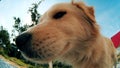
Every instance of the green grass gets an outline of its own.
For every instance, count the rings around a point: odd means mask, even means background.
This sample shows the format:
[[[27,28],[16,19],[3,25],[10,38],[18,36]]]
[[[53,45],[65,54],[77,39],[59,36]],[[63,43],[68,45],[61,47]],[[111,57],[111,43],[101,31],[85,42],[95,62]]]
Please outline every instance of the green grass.
[[[18,64],[20,66],[28,66],[28,65],[24,63],[20,60],[16,58],[12,57],[10,57],[9,60],[13,62]]]
[[[9,57],[4,50],[5,49],[0,48],[0,55],[2,55],[5,59],[10,61],[21,67],[30,68],[48,68],[48,64],[43,64],[45,65],[36,64],[36,66],[33,62],[33,64],[29,63],[31,64],[27,63],[25,63],[25,60],[18,59],[15,57]],[[70,66],[66,66],[64,63],[62,64],[58,62],[53,62],[54,64],[54,68],[61,68],[62,65],[62,68],[73,68]]]
[[[35,67],[29,64],[24,63],[23,61],[14,57],[10,57],[6,54],[5,53],[3,49],[1,47],[0,50],[0,55],[2,55],[5,59],[10,61],[18,65],[18,66],[22,66],[28,68],[32,68]]]
[[[21,67],[30,68],[45,68],[45,67],[38,65],[35,66],[34,64],[34,66],[23,62],[23,61],[14,57],[10,57],[5,54],[2,54],[2,55],[5,59],[10,61],[16,64]]]

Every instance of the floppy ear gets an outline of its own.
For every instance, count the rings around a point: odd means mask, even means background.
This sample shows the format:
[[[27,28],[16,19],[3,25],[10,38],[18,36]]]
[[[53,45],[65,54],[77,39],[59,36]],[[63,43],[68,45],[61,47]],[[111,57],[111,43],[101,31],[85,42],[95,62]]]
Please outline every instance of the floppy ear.
[[[82,2],[75,2],[77,3],[73,3],[71,4],[75,5],[84,12],[87,16],[88,17],[87,20],[89,19],[89,20],[91,24],[97,22],[95,21],[94,8],[92,7],[87,6]]]

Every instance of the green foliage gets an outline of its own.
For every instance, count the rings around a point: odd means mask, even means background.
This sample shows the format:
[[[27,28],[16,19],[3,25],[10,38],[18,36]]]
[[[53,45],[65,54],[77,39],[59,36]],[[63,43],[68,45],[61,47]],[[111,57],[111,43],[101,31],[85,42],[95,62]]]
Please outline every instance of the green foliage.
[[[14,30],[12,32],[14,33],[16,31],[20,34],[21,33],[26,30],[27,30],[28,26],[29,25],[23,25],[22,27],[21,22],[21,21],[19,17],[17,18],[18,17],[14,17],[14,20],[15,22],[13,26]],[[14,37],[14,34],[13,35]]]
[[[3,26],[1,26],[0,35],[0,46],[1,52],[2,54],[6,54],[10,53],[11,45],[10,46],[10,41],[9,34],[7,30],[3,29]]]
[[[4,45],[2,44],[6,45],[9,45],[10,44],[9,35],[9,34],[7,30],[0,30],[0,36],[1,44]]]
[[[26,64],[22,61],[16,58],[12,57],[10,57],[9,60],[13,62],[18,64],[20,66],[27,66],[25,67],[30,66]]]
[[[53,63],[53,68],[72,68],[72,66],[68,65],[67,64],[56,61],[54,62]]]
[[[39,19],[41,15],[39,14],[37,10],[39,5],[39,3],[40,5],[43,0],[42,0],[37,3],[33,3],[32,5],[34,6],[29,8],[29,12],[31,13],[31,17],[33,24],[31,26],[38,24],[38,19]]]

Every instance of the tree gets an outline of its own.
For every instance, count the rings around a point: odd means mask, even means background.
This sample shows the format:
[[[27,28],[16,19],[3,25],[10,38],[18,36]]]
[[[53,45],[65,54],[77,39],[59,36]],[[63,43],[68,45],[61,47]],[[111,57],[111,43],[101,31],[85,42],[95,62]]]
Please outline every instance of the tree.
[[[10,44],[9,35],[8,31],[4,29],[3,30],[3,26],[1,26],[0,33],[0,39],[2,44],[6,45]]]
[[[14,23],[13,27],[14,29],[12,31],[11,37],[13,40],[13,42],[11,44],[12,48],[10,54],[9,52],[9,56],[18,57],[16,58],[23,59],[23,57],[22,57],[20,52],[15,43],[15,40],[16,36],[26,30],[28,30],[26,29],[30,26],[26,25],[22,25],[21,20],[19,17],[14,17],[13,20],[14,18]],[[14,53],[13,54],[13,52],[14,52]]]
[[[34,6],[29,8],[29,12],[31,13],[31,17],[33,24],[31,26],[38,24],[38,19],[39,19],[41,15],[39,14],[37,10],[39,5],[43,2],[41,1],[45,1],[43,0],[41,0],[37,3],[33,3],[32,5]]]
[[[0,33],[0,46],[4,48],[6,54],[10,53],[11,46],[10,45],[10,39],[9,34],[7,30],[3,29],[3,26],[1,26]]]
[[[18,34],[22,33],[23,31],[27,30],[28,26],[29,25],[23,25],[22,27],[21,22],[21,21],[19,17],[17,18],[18,17],[14,17],[15,22],[13,26],[14,30],[18,32]]]

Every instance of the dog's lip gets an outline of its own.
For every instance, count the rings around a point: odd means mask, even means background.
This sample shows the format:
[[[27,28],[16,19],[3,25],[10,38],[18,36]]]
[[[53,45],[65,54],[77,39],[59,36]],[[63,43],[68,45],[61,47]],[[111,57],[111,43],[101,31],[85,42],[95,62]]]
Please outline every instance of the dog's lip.
[[[23,57],[28,60],[32,62],[34,62],[40,64],[44,64],[49,62],[53,60],[54,59],[50,60],[52,59],[43,59],[43,60],[39,58],[31,58],[27,56],[29,55],[26,55],[23,51],[22,53]]]
[[[58,57],[58,55],[62,55],[64,52],[65,51],[69,48],[70,44],[70,42],[68,42],[64,45],[66,46],[56,55],[53,55],[55,56],[50,58],[44,59],[43,60],[38,57],[39,58],[35,57],[29,57],[28,55],[21,51],[21,52],[25,59],[28,59],[29,61],[36,62],[41,64],[42,63],[47,63],[53,60]]]
[[[28,54],[20,50],[21,53],[24,58],[32,62],[41,63],[39,64],[47,63],[51,61],[51,58],[43,59],[40,58],[39,55],[31,55],[31,56]],[[52,58],[53,60],[53,57]]]

